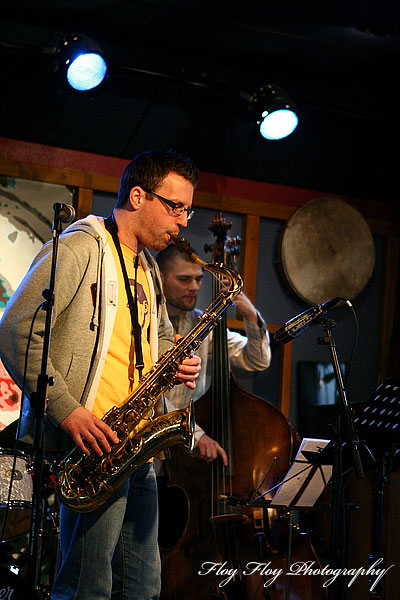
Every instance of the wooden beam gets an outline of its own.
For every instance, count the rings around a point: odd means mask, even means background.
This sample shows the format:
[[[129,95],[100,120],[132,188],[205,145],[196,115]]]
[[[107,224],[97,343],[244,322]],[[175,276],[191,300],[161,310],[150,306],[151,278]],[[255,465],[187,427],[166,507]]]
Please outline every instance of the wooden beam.
[[[221,210],[287,220],[295,208],[319,197],[333,197],[346,201],[360,211],[367,220],[374,232],[384,235],[398,235],[395,225],[398,220],[397,207],[395,203],[373,201],[369,199],[356,198],[319,190],[315,190],[232,177],[222,177],[217,174],[201,172],[196,193],[196,205],[212,208],[222,202]],[[120,177],[129,160],[126,159],[70,150],[0,137],[0,170],[1,174],[115,193],[118,191]]]
[[[241,252],[241,271],[244,283],[244,292],[254,304],[255,302],[256,294],[257,272],[257,263],[259,244],[260,217],[251,215],[247,215],[244,220],[243,235],[242,234],[243,240],[242,246],[245,252]]]
[[[12,161],[0,156],[0,174],[25,179],[53,183],[75,187],[82,187],[87,189],[98,190],[117,193],[119,188],[119,178],[100,174],[49,166],[30,163]]]
[[[278,398],[278,407],[286,418],[289,419],[290,413],[290,401],[291,381],[292,359],[292,342],[285,344],[280,344],[279,349],[279,375]],[[272,334],[282,325],[272,324],[268,323],[267,326],[268,331]]]
[[[79,188],[77,193],[74,198],[74,204],[76,211],[76,218],[79,219],[83,218],[89,215],[92,211],[93,192],[91,189]]]
[[[120,178],[107,175],[44,165],[33,163],[28,163],[11,160],[0,156],[0,174],[18,178],[45,182],[113,193],[118,193]],[[196,190],[194,200],[195,206],[214,209],[217,205],[221,211],[287,221],[296,210],[297,206],[268,202],[263,199],[258,200],[224,195]],[[386,210],[382,210],[383,219],[365,217],[372,231],[380,235],[397,235],[398,225],[395,218],[390,216]],[[347,198],[348,203],[352,202]]]

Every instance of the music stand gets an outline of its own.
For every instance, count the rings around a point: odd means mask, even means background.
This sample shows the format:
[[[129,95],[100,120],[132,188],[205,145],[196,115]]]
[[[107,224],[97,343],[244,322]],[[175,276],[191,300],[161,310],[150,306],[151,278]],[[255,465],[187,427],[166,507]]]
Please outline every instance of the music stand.
[[[313,508],[315,503],[321,494],[332,474],[332,463],[329,463],[329,459],[323,458],[324,449],[329,448],[330,440],[310,438],[304,438],[290,468],[281,483],[268,490],[249,503],[250,505],[277,488],[279,488],[269,505],[271,507],[284,507],[290,512],[287,566],[287,572],[290,572],[293,526],[293,511]],[[286,576],[285,600],[289,600],[290,577]]]
[[[283,480],[270,504],[271,507],[285,507],[289,509],[303,509],[312,508],[328,482],[332,474],[332,463],[327,460],[319,460],[319,457],[323,457],[324,450],[330,444],[329,440],[310,438],[304,438],[301,443],[300,447],[290,469]]]
[[[370,566],[378,559],[383,557],[384,494],[389,472],[393,467],[396,453],[400,447],[400,377],[390,376],[382,383],[378,387],[369,400],[362,404],[357,406],[354,422],[361,439],[366,443],[371,455],[373,450],[374,468],[374,490],[371,532],[371,549],[369,557]],[[375,589],[377,596],[381,594],[381,581]]]
[[[400,447],[400,377],[394,377],[390,376],[379,386],[369,400],[357,408],[357,414],[353,421],[361,437],[371,445],[379,450],[388,450]]]

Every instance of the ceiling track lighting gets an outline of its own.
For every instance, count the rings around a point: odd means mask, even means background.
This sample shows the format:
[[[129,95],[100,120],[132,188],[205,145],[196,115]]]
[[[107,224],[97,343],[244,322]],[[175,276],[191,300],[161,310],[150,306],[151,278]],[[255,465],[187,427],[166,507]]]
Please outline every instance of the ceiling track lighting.
[[[54,71],[59,75],[74,89],[82,92],[91,90],[99,86],[105,79],[107,72],[107,64],[99,47],[90,39],[80,34],[61,35],[54,44],[49,45],[44,49],[44,53],[52,55],[54,62]]]
[[[275,84],[264,84],[250,97],[249,106],[257,110],[258,116],[257,122],[260,128],[260,133],[265,139],[272,140],[279,140],[285,138],[294,132],[298,124],[298,117],[295,106],[293,102],[282,88]]]
[[[268,140],[281,140],[292,134],[298,124],[298,118],[295,106],[293,102],[282,88],[276,84],[266,83],[260,86],[255,92],[251,94],[226,83],[211,81],[203,77],[176,75],[151,71],[146,71],[135,67],[119,66],[119,70],[124,70],[159,77],[167,78],[175,82],[181,82],[198,87],[206,88],[230,95],[237,95],[247,101],[249,109],[257,112],[257,122],[262,136]],[[46,47],[43,52],[53,56],[55,71],[62,76],[63,81],[68,83],[74,90],[85,91],[91,90],[99,86],[105,78],[107,73],[107,65],[100,49],[92,40],[80,34],[60,35],[57,41]]]

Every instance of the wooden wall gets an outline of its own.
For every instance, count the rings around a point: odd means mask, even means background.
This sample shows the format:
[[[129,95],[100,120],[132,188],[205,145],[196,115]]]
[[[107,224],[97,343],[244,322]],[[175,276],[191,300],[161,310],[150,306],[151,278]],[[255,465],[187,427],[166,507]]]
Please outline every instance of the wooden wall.
[[[243,218],[241,270],[245,283],[245,292],[254,302],[256,294],[257,262],[259,243],[260,220],[264,218],[287,221],[297,207],[319,196],[340,198],[357,208],[367,221],[373,233],[383,236],[385,240],[385,268],[380,320],[379,379],[383,381],[391,367],[391,374],[399,374],[400,354],[395,348],[393,325],[395,321],[395,312],[398,308],[399,239],[398,218],[395,204],[367,201],[357,198],[350,198],[324,192],[244,180],[202,172],[193,203],[197,206],[229,212],[239,213]],[[117,193],[121,174],[128,160],[120,159],[44,146],[0,137],[0,175],[72,186],[76,189],[74,201],[78,219],[91,213],[93,190]],[[287,344],[281,348],[280,370],[281,374],[281,395],[279,405],[285,416],[289,416],[291,364],[291,344]],[[388,539],[389,559],[394,561],[400,535],[396,533],[398,520],[393,512],[394,508],[398,509],[398,482],[400,478],[396,473],[391,476],[394,481],[386,500],[388,512],[394,525]],[[397,575],[389,581],[388,593],[398,593]],[[351,535],[355,547],[369,541],[362,538],[359,532]],[[229,327],[241,328],[241,323],[237,320],[230,320]],[[269,324],[269,328],[272,333],[280,324]]]
[[[202,172],[193,202],[197,206],[237,213],[243,215],[242,249],[241,270],[244,280],[244,290],[251,300],[255,301],[260,218],[268,218],[286,221],[299,206],[319,196],[340,198],[357,208],[367,221],[373,233],[385,236],[385,267],[384,288],[382,292],[379,378],[380,382],[387,376],[390,358],[389,354],[393,346],[393,327],[395,312],[399,303],[397,298],[399,266],[399,223],[396,205],[384,202],[373,202],[326,192],[246,180]],[[0,138],[0,174],[17,177],[72,186],[77,190],[74,202],[78,219],[91,213],[93,190],[118,193],[119,179],[128,160],[51,147],[20,141]],[[282,400],[282,409],[287,415],[288,391]],[[395,372],[400,373],[400,356],[397,352]],[[288,363],[290,344],[286,357],[285,367],[289,376]],[[230,326],[240,327],[240,323],[230,322]]]

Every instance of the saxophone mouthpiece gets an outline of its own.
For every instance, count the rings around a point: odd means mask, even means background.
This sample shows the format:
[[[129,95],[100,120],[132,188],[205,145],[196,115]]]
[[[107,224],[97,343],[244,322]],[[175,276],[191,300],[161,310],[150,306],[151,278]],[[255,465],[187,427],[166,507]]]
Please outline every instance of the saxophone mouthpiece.
[[[183,254],[185,254],[189,257],[191,261],[196,263],[203,267],[208,263],[200,259],[191,247],[190,244],[184,237],[176,236],[174,234],[170,234],[170,237],[175,246],[176,246],[177,250]]]
[[[172,242],[173,242],[177,249],[182,253],[188,253],[188,250],[191,251],[190,245],[188,241],[184,238],[173,234],[169,234]]]

